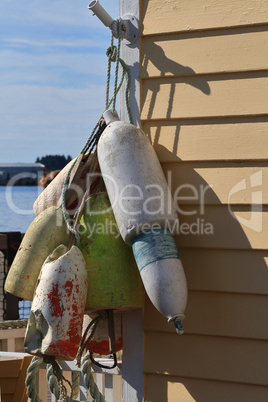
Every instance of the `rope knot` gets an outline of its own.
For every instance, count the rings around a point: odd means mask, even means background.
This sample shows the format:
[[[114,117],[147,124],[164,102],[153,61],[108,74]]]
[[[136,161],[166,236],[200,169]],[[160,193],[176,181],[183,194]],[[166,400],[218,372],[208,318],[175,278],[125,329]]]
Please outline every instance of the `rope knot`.
[[[114,62],[116,61],[117,53],[117,47],[115,45],[111,45],[111,46],[107,48],[106,52],[106,56],[110,59],[109,60]]]

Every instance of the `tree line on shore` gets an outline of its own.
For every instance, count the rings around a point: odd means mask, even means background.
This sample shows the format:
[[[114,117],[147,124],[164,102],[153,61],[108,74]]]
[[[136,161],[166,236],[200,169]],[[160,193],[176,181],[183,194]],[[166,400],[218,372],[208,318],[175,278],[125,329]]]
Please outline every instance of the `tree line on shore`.
[[[72,158],[69,154],[67,157],[63,155],[59,155],[55,154],[57,155],[46,155],[41,157],[37,157],[35,163],[40,163],[44,164],[47,169],[51,171],[64,169],[63,168],[72,160]]]

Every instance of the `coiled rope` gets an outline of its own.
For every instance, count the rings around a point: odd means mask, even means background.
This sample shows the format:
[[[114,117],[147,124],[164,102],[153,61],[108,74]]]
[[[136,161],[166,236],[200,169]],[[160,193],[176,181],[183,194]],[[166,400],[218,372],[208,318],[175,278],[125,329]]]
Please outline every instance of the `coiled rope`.
[[[86,387],[89,391],[91,396],[94,400],[96,402],[105,402],[105,398],[104,397],[100,392],[97,386],[94,381],[91,371],[91,367],[92,363],[90,359],[90,355],[88,352],[82,359],[82,365],[81,370],[84,380]]]
[[[47,370],[47,379],[50,391],[52,392],[58,401],[63,402],[78,402],[74,399],[72,399],[77,397],[79,393],[80,383],[80,373],[76,372],[73,379],[71,397],[67,395],[66,391],[62,392],[62,386],[61,379],[58,374],[55,374],[55,369],[53,368],[53,364],[47,364],[46,368]],[[105,398],[100,392],[94,380],[92,375],[91,368],[92,363],[90,359],[89,351],[82,359],[81,373],[83,377],[85,385],[94,401],[97,402],[105,402]],[[41,363],[42,365],[45,360],[41,357],[34,356],[28,368],[26,378],[26,389],[28,397],[30,398],[32,402],[42,402],[36,389],[36,376],[39,370]]]
[[[36,390],[36,376],[39,370],[40,366],[43,362],[43,358],[41,357],[34,356],[27,370],[26,380],[25,382],[27,394],[29,398],[30,398],[32,402],[42,402]]]
[[[25,320],[9,320],[1,321],[0,324],[0,330],[3,329],[10,329],[23,328],[27,326],[28,321],[27,319]]]

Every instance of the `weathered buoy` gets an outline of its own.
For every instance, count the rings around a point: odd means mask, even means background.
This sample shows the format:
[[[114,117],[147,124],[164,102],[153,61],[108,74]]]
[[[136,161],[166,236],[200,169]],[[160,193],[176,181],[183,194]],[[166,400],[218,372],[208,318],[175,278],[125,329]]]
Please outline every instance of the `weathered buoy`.
[[[67,174],[75,159],[74,159],[68,163],[42,192],[36,200],[33,206],[33,209],[36,215],[40,214],[43,211],[51,206],[61,206],[62,202],[62,193],[63,187]],[[91,166],[92,155],[90,155],[83,164],[80,177],[75,184],[72,184],[72,188],[75,194],[74,195],[72,203],[71,203],[68,208],[75,209],[84,194],[84,189],[87,185],[87,181],[89,180],[88,174]],[[97,183],[100,179],[100,177],[97,173],[94,177],[94,183],[90,183],[97,185]]]
[[[52,206],[38,215],[30,225],[24,236],[18,251],[11,266],[5,282],[5,290],[10,293],[27,300],[32,300],[37,280],[42,266],[47,257],[55,248],[61,244],[67,245],[70,238],[70,233],[67,228],[61,208]]]
[[[139,233],[152,227],[156,224],[164,227],[168,223],[172,226],[177,219],[177,213],[173,201],[171,193],[161,167],[160,163],[150,142],[141,129],[131,124],[128,124],[119,120],[108,111],[104,113],[107,126],[99,139],[97,150],[100,167],[118,227],[122,237],[128,245],[132,245],[132,239]]]
[[[167,317],[169,322],[174,322],[177,333],[182,334],[183,330],[181,321],[184,319],[184,313],[187,301],[187,284],[183,268],[174,238],[168,229],[159,228],[155,228],[141,233],[133,239],[133,250],[137,264],[139,268],[145,289],[151,301],[158,311]]]
[[[122,237],[127,244],[132,245],[135,256],[147,294],[157,309],[168,318],[169,322],[174,321],[177,333],[183,333],[181,321],[184,317],[184,312],[187,299],[187,285],[182,265],[174,239],[168,228],[173,228],[178,217],[171,193],[156,154],[150,142],[141,129],[130,124],[124,123],[112,115],[111,111],[105,111],[104,116],[107,126],[99,140],[97,150],[100,167],[118,226]]]
[[[142,307],[144,299],[144,290],[140,276],[132,253],[130,249],[123,241],[118,231],[107,193],[99,193],[91,196],[87,201],[85,205],[84,213],[80,222],[80,248],[84,256],[86,262],[88,274],[88,295],[86,305],[86,312],[90,313],[101,310],[112,309],[116,311],[123,311],[130,310]]]
[[[84,259],[80,250],[74,245],[68,252],[66,246],[60,245],[53,252],[46,260],[43,266],[35,293],[27,326],[25,341],[25,352],[40,356],[53,356],[57,359],[64,360],[74,360],[78,350],[82,332],[83,320],[87,291],[87,273]]]
[[[107,316],[100,320],[97,326],[93,336],[89,343],[87,344],[86,348],[92,352],[101,355],[107,355],[111,353],[111,346],[108,337],[109,330],[108,327],[108,321]],[[117,313],[113,315],[114,319],[114,333],[115,337],[114,342],[115,352],[121,351],[123,346],[122,325],[122,313]],[[83,332],[89,324],[93,319],[97,317],[97,314],[84,315]]]

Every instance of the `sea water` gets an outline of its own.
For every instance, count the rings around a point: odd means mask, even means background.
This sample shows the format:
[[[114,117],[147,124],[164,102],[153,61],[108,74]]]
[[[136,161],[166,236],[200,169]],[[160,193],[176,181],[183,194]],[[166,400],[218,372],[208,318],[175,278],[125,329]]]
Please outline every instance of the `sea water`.
[[[38,186],[0,186],[0,232],[11,232],[18,231],[24,234],[35,217],[33,210],[33,204],[37,197],[43,190],[43,188]],[[27,319],[29,315],[31,306],[31,301],[23,300],[19,302],[19,319]]]
[[[39,186],[0,186],[0,232],[6,232],[17,231],[25,233],[30,224],[34,220],[35,216],[33,210],[33,205],[36,199],[43,190],[43,188]]]

